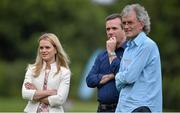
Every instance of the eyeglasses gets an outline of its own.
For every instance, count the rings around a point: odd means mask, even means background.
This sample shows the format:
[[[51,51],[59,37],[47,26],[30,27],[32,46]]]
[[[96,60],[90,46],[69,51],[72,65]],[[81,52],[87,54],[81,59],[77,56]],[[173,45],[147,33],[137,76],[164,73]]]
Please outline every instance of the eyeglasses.
[[[121,25],[125,26],[126,25],[131,26],[135,24],[135,22],[131,21],[125,21],[121,23],[123,24]]]

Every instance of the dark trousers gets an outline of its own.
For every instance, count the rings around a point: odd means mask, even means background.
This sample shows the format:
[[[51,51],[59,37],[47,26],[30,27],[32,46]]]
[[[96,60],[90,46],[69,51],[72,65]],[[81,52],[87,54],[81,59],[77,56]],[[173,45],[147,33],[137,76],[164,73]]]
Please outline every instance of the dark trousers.
[[[133,110],[132,113],[139,112],[147,113],[151,113],[151,109],[150,111],[149,107],[145,106],[140,106],[142,107],[139,107]]]
[[[101,113],[106,112],[107,113],[107,112],[111,113],[115,112],[117,104],[118,103],[110,104],[103,104],[99,103],[97,113]]]

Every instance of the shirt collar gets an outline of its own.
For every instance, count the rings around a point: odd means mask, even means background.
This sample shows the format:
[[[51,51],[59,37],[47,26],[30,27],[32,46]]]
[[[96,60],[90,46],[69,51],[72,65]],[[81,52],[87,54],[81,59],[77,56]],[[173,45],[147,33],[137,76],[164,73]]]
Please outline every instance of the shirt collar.
[[[121,47],[124,49],[127,47],[127,41],[125,41]]]
[[[130,39],[127,43],[128,48],[129,47],[142,45],[140,44],[145,40],[146,34],[144,32],[140,32],[134,39]]]
[[[126,50],[125,49],[127,46],[127,41],[126,41],[121,45],[123,46],[121,46],[114,51],[116,51],[120,49]]]
[[[50,63],[51,69],[55,67],[57,63],[55,62],[51,64]],[[43,61],[43,68],[44,70],[46,66],[46,62]]]

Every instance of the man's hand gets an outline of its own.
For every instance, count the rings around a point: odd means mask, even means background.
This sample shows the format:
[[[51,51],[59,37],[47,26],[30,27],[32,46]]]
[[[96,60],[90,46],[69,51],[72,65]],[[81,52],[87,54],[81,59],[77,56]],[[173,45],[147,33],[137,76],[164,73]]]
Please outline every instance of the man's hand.
[[[101,80],[100,83],[100,84],[104,84],[111,80],[115,78],[114,74],[106,74],[108,75],[104,75]]]
[[[115,51],[117,42],[116,37],[111,37],[110,39],[106,41],[106,47],[108,54],[114,52]]]

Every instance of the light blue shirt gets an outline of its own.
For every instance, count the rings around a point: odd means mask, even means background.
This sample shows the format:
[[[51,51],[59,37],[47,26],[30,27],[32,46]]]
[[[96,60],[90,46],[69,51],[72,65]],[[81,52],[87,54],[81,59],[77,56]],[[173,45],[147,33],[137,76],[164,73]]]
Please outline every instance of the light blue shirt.
[[[119,71],[116,76],[115,78],[116,82],[116,86],[120,93],[118,104],[116,110],[116,112],[131,112],[135,109],[141,106],[145,106],[149,107],[152,112],[162,112],[162,85],[161,68],[160,57],[158,48],[155,42],[148,37],[146,35],[143,31],[137,37],[132,40],[127,41],[127,47],[124,52],[121,62]]]

